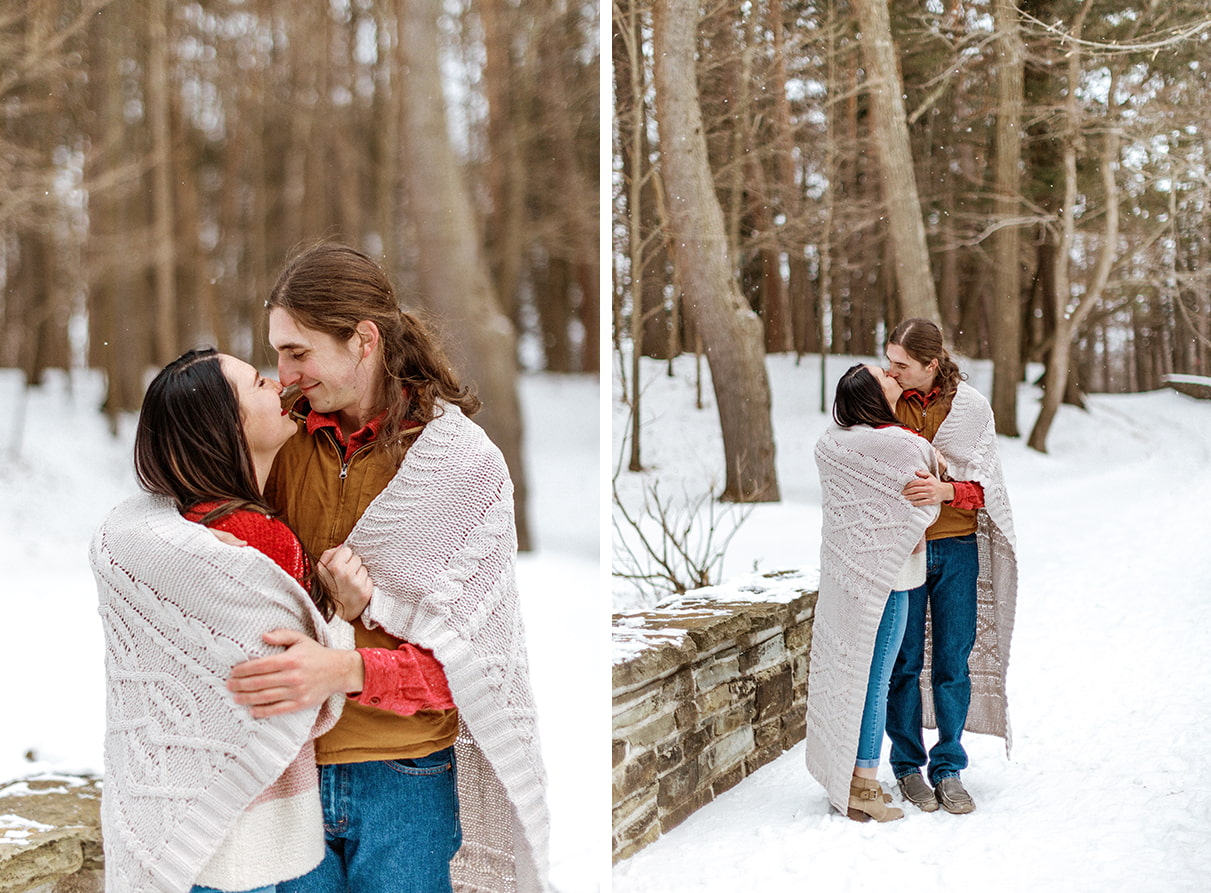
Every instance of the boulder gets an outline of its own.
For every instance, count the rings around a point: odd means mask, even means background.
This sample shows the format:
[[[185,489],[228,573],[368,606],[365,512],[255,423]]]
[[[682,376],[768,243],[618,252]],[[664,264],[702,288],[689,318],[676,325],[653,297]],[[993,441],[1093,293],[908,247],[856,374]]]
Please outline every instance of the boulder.
[[[100,893],[103,888],[103,859],[100,825],[100,779],[90,776],[42,775],[0,784],[0,893]]]

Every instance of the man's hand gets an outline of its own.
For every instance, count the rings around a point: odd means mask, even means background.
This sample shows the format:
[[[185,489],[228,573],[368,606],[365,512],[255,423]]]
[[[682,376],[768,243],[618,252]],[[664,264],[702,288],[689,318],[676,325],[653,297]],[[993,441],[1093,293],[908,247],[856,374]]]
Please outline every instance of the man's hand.
[[[359,652],[325,648],[298,630],[278,629],[262,635],[266,644],[286,646],[285,652],[244,662],[234,667],[226,687],[235,694],[235,703],[251,706],[253,716],[259,719],[315,707],[336,692],[361,692],[364,679],[364,665]]]
[[[940,481],[937,477],[925,471],[916,471],[917,480],[908,483],[901,492],[913,506],[935,505],[954,500],[955,493],[953,485],[949,483]]]

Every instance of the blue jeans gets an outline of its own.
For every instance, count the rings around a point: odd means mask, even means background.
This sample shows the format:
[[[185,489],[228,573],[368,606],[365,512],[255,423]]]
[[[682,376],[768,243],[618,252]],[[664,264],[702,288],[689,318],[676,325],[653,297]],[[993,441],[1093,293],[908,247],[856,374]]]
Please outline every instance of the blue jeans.
[[[890,681],[886,731],[892,743],[890,760],[897,779],[912,774],[928,763],[928,779],[931,785],[966,768],[969,760],[960,740],[969,709],[971,688],[968,662],[976,637],[978,546],[975,534],[932,540],[927,543],[927,577],[925,585],[909,592],[906,632]],[[932,691],[939,740],[926,756],[922,731],[922,704],[919,682],[924,663],[926,610],[928,606],[932,628]]]
[[[327,848],[322,864],[305,876],[278,885],[278,893],[451,893],[450,862],[463,841],[459,819],[454,750],[450,747],[421,758],[319,766],[320,784]]]
[[[887,600],[876,638],[861,724],[857,757],[855,765],[861,768],[878,768],[887,714],[887,694],[892,668],[904,635],[907,616],[906,610],[908,593],[903,591],[892,591]]]
[[[206,887],[195,885],[191,889],[190,893],[225,893],[225,891],[221,891],[216,888]],[[275,893],[278,887],[272,886],[265,886],[246,891],[241,891],[241,893]]]

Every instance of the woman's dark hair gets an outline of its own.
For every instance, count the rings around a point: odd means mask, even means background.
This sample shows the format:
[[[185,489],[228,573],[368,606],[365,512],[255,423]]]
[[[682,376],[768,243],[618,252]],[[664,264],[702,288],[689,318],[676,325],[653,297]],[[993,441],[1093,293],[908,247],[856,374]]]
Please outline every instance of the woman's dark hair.
[[[903,426],[889,405],[880,383],[864,364],[856,364],[846,371],[837,384],[832,416],[838,425],[848,428],[858,425],[877,426],[890,425]]]
[[[910,318],[901,322],[894,330],[887,343],[901,346],[909,356],[924,366],[935,359],[939,362],[934,384],[940,389],[940,399],[948,401],[953,398],[959,382],[966,378],[949,354],[945,346],[941,329],[932,321],[922,318]]]
[[[136,474],[144,491],[172,498],[181,514],[204,502],[220,503],[199,520],[205,525],[242,509],[274,515],[259,490],[245,435],[238,397],[221,368],[218,354],[212,347],[190,350],[158,372],[145,394],[135,434],[134,461]],[[309,580],[312,598],[328,620],[336,608],[332,594],[314,571]]]
[[[401,460],[423,424],[435,418],[437,399],[459,406],[468,417],[479,410],[481,403],[468,387],[461,384],[436,339],[418,315],[401,310],[387,275],[377,263],[352,247],[323,241],[307,248],[287,262],[271,292],[265,308],[285,310],[296,323],[344,342],[355,334],[358,322],[370,320],[379,328],[384,374],[375,406],[386,413],[380,436],[393,459]]]

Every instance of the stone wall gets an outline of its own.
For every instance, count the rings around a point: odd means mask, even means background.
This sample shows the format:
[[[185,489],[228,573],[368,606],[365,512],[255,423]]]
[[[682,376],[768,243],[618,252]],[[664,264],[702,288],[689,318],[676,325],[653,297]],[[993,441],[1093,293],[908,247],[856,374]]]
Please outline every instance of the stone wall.
[[[794,572],[754,576],[718,587],[688,593],[648,611],[615,615],[613,682],[613,854],[616,861],[632,855],[803,738],[811,622],[816,601],[815,583]]]
[[[103,888],[103,860],[100,829],[100,780],[92,777],[56,776],[35,777],[0,784],[0,893],[99,893]]]

